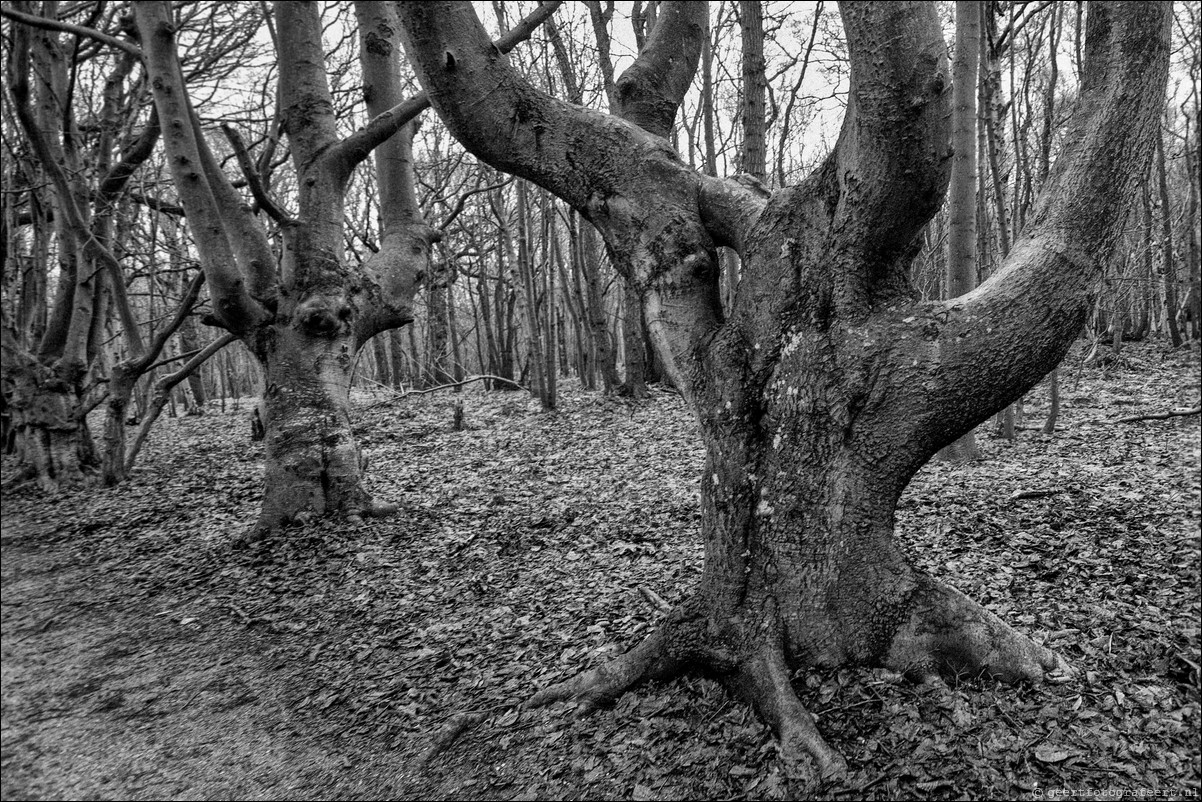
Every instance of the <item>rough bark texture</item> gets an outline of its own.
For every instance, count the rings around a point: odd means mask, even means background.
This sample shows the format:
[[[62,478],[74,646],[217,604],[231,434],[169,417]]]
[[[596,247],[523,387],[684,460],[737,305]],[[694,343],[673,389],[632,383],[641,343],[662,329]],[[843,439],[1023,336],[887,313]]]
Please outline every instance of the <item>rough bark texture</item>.
[[[763,11],[760,0],[739,0],[739,18],[742,48],[742,92],[741,119],[743,134],[743,143],[740,161],[742,171],[762,181],[766,179],[766,98],[767,82],[765,74]]]
[[[54,366],[48,367],[16,347],[5,349],[4,372],[6,414],[10,415],[20,468],[12,481],[32,479],[44,490],[51,492],[84,484],[99,465],[86,422],[80,414],[81,407],[77,377],[63,374]]]
[[[551,189],[592,221],[604,237],[615,265],[645,296],[648,326],[675,382],[696,410],[708,453],[702,486],[703,577],[693,597],[672,613],[657,633],[612,664],[540,693],[536,702],[573,697],[592,703],[612,698],[642,680],[699,665],[719,674],[773,726],[790,775],[804,781],[840,771],[842,762],[823,741],[788,683],[789,667],[883,664],[917,677],[966,671],[1024,680],[1067,668],[1061,660],[961,594],[908,565],[894,539],[894,505],[913,474],[937,451],[1018,397],[1060,360],[1087,316],[1092,288],[1114,248],[1132,189],[1146,173],[1167,70],[1168,13],[1165,5],[1092,3],[1080,112],[1037,207],[1001,271],[976,290],[946,302],[917,302],[906,280],[920,232],[941,204],[949,173],[949,75],[936,10],[927,3],[849,3],[842,10],[852,68],[848,110],[836,149],[807,181],[768,194],[758,187],[701,176],[685,166],[663,138],[662,114],[645,125],[559,103],[534,89],[492,51],[469,3],[433,2],[401,7],[406,47],[433,104],[455,135],[480,158]],[[646,76],[696,59],[704,26],[700,4],[665,3],[661,16],[677,24],[656,26],[636,64]],[[745,269],[728,316],[718,302],[717,244],[737,249]]]

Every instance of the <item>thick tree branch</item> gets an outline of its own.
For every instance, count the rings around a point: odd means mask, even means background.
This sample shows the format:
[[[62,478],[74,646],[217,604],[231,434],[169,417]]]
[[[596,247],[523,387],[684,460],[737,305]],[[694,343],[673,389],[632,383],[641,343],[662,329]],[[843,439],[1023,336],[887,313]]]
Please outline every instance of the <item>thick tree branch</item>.
[[[666,141],[627,121],[555,100],[530,85],[494,51],[469,2],[435,2],[403,4],[399,9],[408,53],[434,105],[455,136],[474,154],[495,167],[538,183],[572,205],[602,232],[617,268],[646,295],[648,326],[677,383],[688,392],[691,383],[680,360],[688,362],[721,322],[712,239],[702,226],[698,209],[698,176],[683,165]],[[687,16],[697,11],[680,10]]]
[[[366,126],[348,137],[336,146],[338,155],[348,173],[381,143],[386,140],[430,106],[429,98],[424,91],[413,97],[400,101],[382,113],[375,114]],[[509,31],[497,39],[494,44],[500,53],[508,53],[513,47],[529,38],[536,29],[562,4],[563,0],[550,0],[541,4]]]
[[[275,256],[261,222],[252,212],[221,167],[209,144],[201,125],[199,116],[191,104],[190,97],[184,96],[190,115],[195,139],[204,173],[216,203],[216,208],[233,249],[234,257],[241,273],[247,280],[251,297],[273,314],[278,301],[278,276]]]
[[[254,161],[251,157],[246,146],[237,130],[227,124],[222,124],[222,130],[233,150],[237,161],[247,181],[247,185],[256,201],[266,214],[279,224],[283,225],[293,220],[291,215],[277,205],[267,192],[262,182]]]
[[[360,346],[377,333],[407,324],[413,320],[413,299],[429,267],[430,246],[442,236],[426,224],[416,197],[412,147],[414,125],[408,124],[378,144],[374,152],[382,227],[380,248],[363,263],[362,271],[366,280],[359,295],[361,311],[355,322],[356,343]],[[401,102],[399,25],[393,4],[382,0],[356,0],[355,10],[360,36],[360,60],[364,81],[364,96],[369,113],[378,119]]]
[[[671,0],[662,4],[657,23],[641,49],[634,63],[617,79],[615,92],[617,105],[612,111],[659,137],[670,136],[677,112],[695,74],[706,30],[707,4],[690,0]]]
[[[838,321],[861,323],[876,309],[909,302],[907,272],[917,234],[937,210],[948,178],[950,87],[945,47],[935,9],[930,3],[845,3],[842,7],[848,43],[852,89],[839,140],[831,155],[803,182],[776,190],[758,215],[741,218],[730,213],[707,224],[726,240],[743,241],[743,269],[730,321],[711,353],[726,355],[712,373],[726,377],[720,401],[748,416],[753,410],[740,407],[760,395],[743,380],[753,376],[753,386],[769,379],[785,349],[803,330],[822,331]],[[712,202],[724,196],[707,190],[702,196],[702,210],[709,215],[733,205]],[[722,233],[732,228],[742,236]]]
[[[249,294],[246,279],[242,274],[205,167],[198,135],[176,54],[175,33],[170,5],[163,2],[142,2],[135,5],[134,12],[145,52],[146,67],[163,130],[164,145],[175,184],[187,216],[212,295],[216,317],[229,331],[241,334],[251,331],[267,317],[266,312]]]
[[[833,158],[835,162],[833,180],[824,188],[827,203],[833,205],[832,228],[837,230],[841,253],[831,268],[836,272],[836,297],[845,317],[853,318],[869,311],[878,284],[898,280],[897,273],[904,273],[913,255],[909,250],[916,237],[942,204],[950,172],[950,77],[944,40],[934,4],[922,2],[858,3],[841,3],[851,68],[848,108]]]
[[[748,235],[767,205],[770,194],[763,185],[751,180],[740,180],[738,175],[734,179],[726,180],[704,176],[701,183],[700,210],[705,227],[717,244],[733,248],[741,257],[745,256]]]
[[[335,154],[347,174],[381,144],[431,106],[426,93],[422,92],[397,104],[371,119],[366,126],[352,134],[337,145]]]
[[[494,43],[497,50],[503,54],[510,52],[516,45],[528,39],[543,22],[551,17],[555,10],[562,6],[563,0],[540,0],[539,6],[508,31],[501,35]]]
[[[1057,162],[1024,232],[998,273],[969,295],[930,307],[928,312],[900,321],[914,344],[937,334],[938,349],[922,348],[912,389],[924,387],[932,391],[919,404],[927,432],[964,431],[1012,401],[1057,365],[1086,320],[1102,270],[1120,239],[1128,204],[1147,173],[1164,99],[1168,71],[1171,13],[1169,3],[1100,3],[1091,3],[1086,35],[1086,62],[1077,114],[1065,141],[1072,143]]]
[[[401,4],[398,8],[406,50],[435,109],[454,134],[473,153],[491,165],[544,186],[578,208],[587,205],[589,172],[602,170],[604,165],[590,162],[585,144],[594,127],[607,125],[607,116],[569,106],[537,90],[510,66],[507,58],[498,56],[469,2],[445,1]],[[569,150],[578,151],[583,163],[568,159]]]
[[[363,71],[364,95],[369,114],[377,120],[402,103],[402,89],[400,83],[400,45],[397,34],[398,24],[393,4],[384,0],[356,0],[355,11],[360,37],[360,63]],[[401,126],[395,134],[379,142],[374,153],[381,216],[385,232],[407,225],[423,222],[416,196],[412,149],[413,126]]]
[[[325,54],[321,35],[322,27],[317,3],[307,1],[301,2],[276,2],[274,6],[280,39],[287,49],[287,69],[280,69],[279,88],[283,129],[288,135],[297,172],[302,175],[322,152],[338,142],[334,109],[327,84]]]

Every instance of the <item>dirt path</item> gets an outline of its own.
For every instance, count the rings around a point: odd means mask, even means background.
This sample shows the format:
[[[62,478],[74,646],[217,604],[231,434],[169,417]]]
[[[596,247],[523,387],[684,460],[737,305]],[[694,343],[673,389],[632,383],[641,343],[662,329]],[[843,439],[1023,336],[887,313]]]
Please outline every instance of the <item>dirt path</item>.
[[[0,542],[3,569],[2,644],[2,799],[133,799],[198,798],[288,799],[308,797],[387,795],[400,768],[365,759],[354,744],[312,737],[288,712],[296,680],[283,649],[267,647],[255,633],[233,632],[176,614],[171,595],[129,597],[115,566],[90,559],[49,527],[20,514],[10,514],[6,505]]]

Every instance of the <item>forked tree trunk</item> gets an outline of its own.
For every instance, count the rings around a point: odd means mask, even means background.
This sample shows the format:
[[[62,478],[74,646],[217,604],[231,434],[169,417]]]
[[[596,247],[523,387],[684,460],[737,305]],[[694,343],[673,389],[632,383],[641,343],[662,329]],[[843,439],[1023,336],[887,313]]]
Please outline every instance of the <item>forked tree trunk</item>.
[[[21,21],[11,23],[5,77],[13,114],[46,187],[30,205],[36,217],[31,252],[36,280],[24,288],[38,293],[25,298],[17,318],[26,324],[23,330],[11,331],[6,320],[3,333],[3,359],[1,365],[18,452],[18,479],[32,477],[46,490],[81,484],[99,463],[87,424],[83,380],[88,373],[102,368],[110,302],[115,300],[130,353],[142,351],[141,337],[127,301],[120,266],[110,248],[116,202],[130,175],[149,157],[159,130],[152,119],[136,140],[124,143],[122,159],[116,160],[115,132],[134,120],[137,105],[126,102],[126,82],[136,63],[132,57],[120,57],[105,79],[99,136],[86,142],[80,136],[71,99],[79,65],[70,57],[70,46],[57,30],[38,30]],[[57,289],[47,317],[43,290],[51,256],[49,230],[52,225],[58,264]],[[57,2],[42,3],[41,14],[52,21],[60,10]],[[37,19],[30,3],[13,3],[14,11]]]
[[[948,674],[989,675],[1006,681],[1039,680],[1048,672],[1070,671],[1062,660],[951,587],[912,567],[902,554],[894,534],[896,502],[913,474],[935,450],[897,422],[897,411],[863,409],[864,399],[888,395],[890,385],[906,376],[916,352],[900,349],[887,357],[878,349],[865,354],[866,345],[855,330],[839,328],[826,332],[799,332],[790,338],[766,385],[741,408],[710,407],[701,417],[707,457],[701,488],[702,530],[707,555],[702,580],[689,600],[671,613],[658,632],[620,659],[535,695],[534,704],[574,698],[592,706],[608,702],[641,680],[669,678],[690,667],[701,666],[723,678],[731,690],[757,709],[778,736],[787,775],[804,782],[840,774],[846,766],[841,756],[824,742],[788,683],[792,667],[887,666],[919,682]],[[899,339],[910,326],[898,320]]]
[[[314,2],[279,2],[274,7],[280,38],[279,103],[296,173],[297,220],[288,218],[258,184],[248,153],[237,153],[260,207],[277,219],[285,244],[283,259],[277,260],[260,221],[251,214],[208,147],[189,99],[178,59],[170,3],[140,2],[134,10],[170,166],[208,281],[215,323],[243,340],[262,363],[266,377],[263,404],[266,450],[264,501],[256,533],[315,516],[358,516],[390,512],[395,505],[373,503],[362,485],[363,472],[349,417],[349,389],[355,354],[372,336],[413,322],[413,298],[429,267],[429,248],[442,235],[425,224],[413,189],[411,120],[429,105],[423,97],[403,99],[400,85],[398,25],[392,3],[360,0],[355,5],[365,102],[371,119],[364,127],[341,139],[327,74],[321,10]],[[380,249],[355,269],[343,260],[345,195],[353,169],[374,151],[382,224]],[[555,9],[551,2],[530,15],[493,46],[502,53],[524,39]]]
[[[653,636],[610,663],[536,695],[534,703],[575,698],[590,705],[614,698],[641,681],[695,668],[710,669],[757,709],[775,731],[788,775],[802,781],[841,772],[844,760],[825,743],[789,683],[790,670],[812,666],[882,664],[917,678],[965,671],[1019,681],[1069,669],[1063,661],[958,592],[909,565],[894,538],[894,505],[912,476],[935,452],[1020,396],[1059,362],[1087,318],[1099,267],[1111,257],[1132,190],[1146,173],[1167,74],[1168,16],[1165,5],[1092,4],[1079,116],[1027,230],[997,274],[969,294],[944,302],[917,303],[906,278],[924,226],[936,213],[946,186],[949,128],[945,49],[933,3],[846,3],[842,7],[852,71],[848,110],[836,149],[807,181],[772,193],[695,174],[672,152],[666,138],[697,63],[706,12],[702,4],[666,2],[639,56],[622,78],[622,120],[556,102],[524,81],[493,53],[469,3],[433,2],[400,6],[406,46],[433,103],[454,135],[482,159],[550,188],[593,220],[629,283],[644,289],[648,328],[676,386],[696,410],[707,453],[701,496],[706,558],[701,584]],[[723,315],[715,245],[739,251],[744,267],[732,310]],[[588,142],[587,163],[561,145]]]

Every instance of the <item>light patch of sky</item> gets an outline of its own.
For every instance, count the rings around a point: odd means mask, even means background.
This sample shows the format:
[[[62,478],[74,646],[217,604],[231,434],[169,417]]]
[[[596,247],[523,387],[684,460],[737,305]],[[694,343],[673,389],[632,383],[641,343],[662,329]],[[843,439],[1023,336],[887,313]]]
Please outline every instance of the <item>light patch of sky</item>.
[[[832,147],[842,123],[847,91],[847,63],[836,3],[811,0],[769,0],[764,4],[766,72],[769,78],[768,143],[771,183],[779,183],[775,154],[783,148],[782,166],[787,184],[805,176]],[[252,141],[258,138],[270,118],[277,69],[272,57],[274,46],[266,24],[261,24],[252,54],[237,72],[216,85],[194,88],[194,98],[207,118],[239,119],[260,132],[246,131]],[[739,103],[741,76],[741,44],[736,1],[716,0],[709,3],[712,41],[714,45],[715,119],[719,176],[734,173],[742,138]],[[353,14],[348,3],[325,3],[323,8],[327,45],[331,52],[329,71],[343,135],[366,123],[359,82]],[[597,108],[605,106],[595,65],[595,42],[586,4],[570,0],[558,9],[555,17],[588,76],[585,103]],[[687,160],[699,165],[705,161],[699,118],[701,80],[700,67],[678,118],[676,144]],[[620,75],[638,55],[632,21],[634,2],[618,0],[609,29],[615,75]],[[1067,6],[1062,13],[1062,35],[1058,54],[1060,107],[1067,110],[1076,91],[1075,13]],[[534,8],[534,2],[476,0],[474,4],[484,27],[497,36],[499,8],[511,25]],[[249,4],[210,4],[207,18],[195,22],[197,35],[209,35],[251,10]],[[516,64],[530,64],[536,58],[552,59],[544,31],[539,31],[512,56]],[[955,3],[938,2],[946,42],[953,43]],[[1019,39],[1023,47],[1038,47],[1038,22]],[[812,30],[816,38],[803,81],[797,82]],[[1176,93],[1184,95],[1198,90],[1188,78],[1174,83]],[[788,135],[784,136],[784,117],[793,93],[797,95],[789,118]],[[1010,95],[1007,78],[1003,74],[1003,95]],[[1008,58],[1002,65],[1004,74],[1010,68]],[[821,15],[817,27],[812,23],[818,11]],[[1046,79],[1046,70],[1034,80]],[[402,71],[412,77],[407,64]]]
[[[840,127],[847,88],[841,28],[834,2],[769,0],[765,5],[765,54],[769,79],[769,152],[784,146],[790,183],[808,171],[832,146]],[[268,26],[262,21],[245,63],[218,82],[201,82],[193,87],[194,99],[207,120],[239,121],[250,141],[258,140],[271,119],[277,68],[272,57],[275,46]],[[714,47],[715,121],[720,176],[734,172],[742,136],[739,107],[741,42],[734,1],[718,0],[709,4]],[[323,10],[331,87],[343,136],[365,123],[367,118],[361,99],[353,14],[348,3],[324,3]],[[601,109],[605,104],[595,66],[595,40],[585,4],[568,0],[555,14],[566,36],[575,36],[574,45],[595,85],[587,87],[586,103]],[[700,165],[704,159],[699,113],[701,84],[700,67],[678,119],[677,144],[686,158]],[[214,3],[181,34],[181,51],[185,58],[197,41],[239,17],[260,12],[258,5]],[[609,29],[615,76],[619,76],[637,57],[631,0],[618,0]],[[511,25],[533,9],[533,2],[476,0],[477,15],[491,35],[498,35],[498,6]],[[821,7],[822,17],[804,81],[797,87],[800,58],[806,50],[814,13]],[[545,32],[539,31],[513,57],[516,63],[530,63],[537,48],[550,60]],[[783,115],[796,85],[797,94],[786,143],[781,141]],[[411,71],[406,64],[401,70],[411,79]]]
[[[786,151],[785,167],[789,184],[802,177],[832,148],[842,122],[847,89],[847,75],[841,27],[835,3],[812,0],[770,0],[764,4],[766,73],[769,79],[768,116],[768,142],[770,154],[783,146]],[[737,19],[737,2],[718,0],[709,3],[711,34],[714,50],[713,73],[718,174],[728,175],[734,172],[742,137],[739,103],[741,76],[741,37]],[[704,160],[699,111],[702,80],[699,67],[678,119],[676,143],[686,159],[700,165]],[[618,0],[609,28],[615,77],[632,64],[637,55],[632,0]],[[596,47],[586,4],[569,0],[555,14],[565,30],[579,32],[581,51],[590,52]],[[478,16],[493,35],[497,35],[496,3],[475,1]],[[822,13],[803,82],[798,83],[816,12]],[[533,4],[504,2],[505,13],[514,19],[529,11]],[[599,85],[586,94],[586,105],[605,108]],[[787,141],[781,141],[789,98],[795,91],[797,96],[791,112]],[[535,33],[536,44],[542,33]]]

